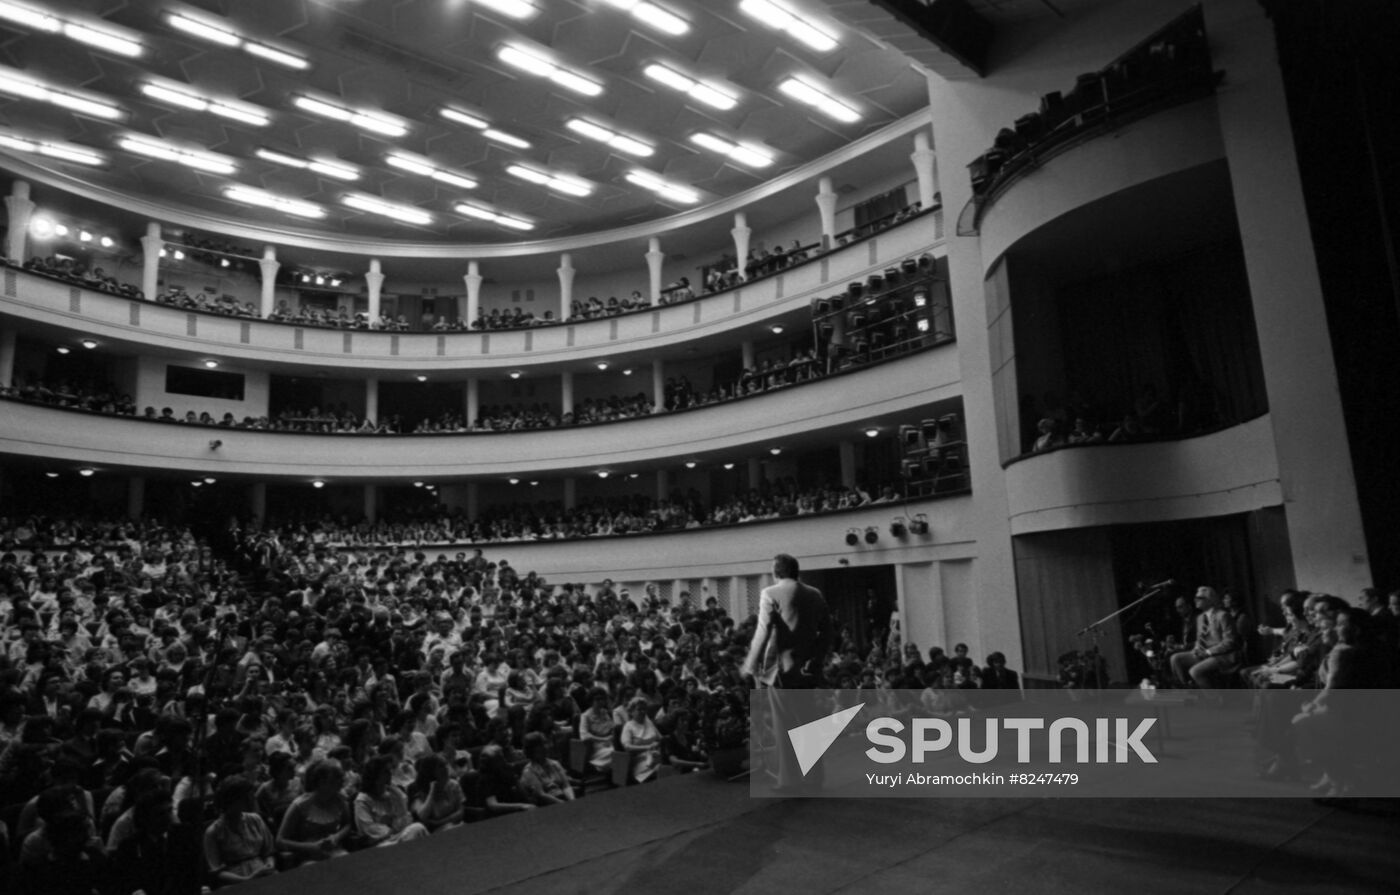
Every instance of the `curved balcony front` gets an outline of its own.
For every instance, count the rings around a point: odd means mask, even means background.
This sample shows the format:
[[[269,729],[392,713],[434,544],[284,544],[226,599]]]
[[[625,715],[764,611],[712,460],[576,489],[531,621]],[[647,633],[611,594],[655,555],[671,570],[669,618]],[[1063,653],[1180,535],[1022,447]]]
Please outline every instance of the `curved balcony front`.
[[[844,289],[846,285],[940,246],[933,211],[772,276],[687,302],[614,317],[529,328],[462,333],[397,333],[319,328],[198,312],[96,292],[15,270],[4,270],[0,312],[22,317],[38,325],[80,331],[97,339],[249,362],[308,364],[323,369],[396,372],[470,371],[514,367],[538,369],[608,358],[653,356],[679,344],[708,339],[731,342],[738,332],[791,315],[794,326],[805,315],[812,300]]]
[[[1018,535],[1044,531],[1229,515],[1284,503],[1271,417],[1266,414],[1230,428],[1183,440],[1068,447],[1020,458],[1007,465],[1005,472],[1012,533]]]
[[[92,467],[282,478],[392,483],[416,480],[615,470],[679,457],[699,459],[742,448],[752,449],[855,438],[868,426],[894,425],[931,404],[960,394],[957,352],[947,345],[882,364],[875,370],[857,370],[823,380],[720,405],[612,423],[516,432],[422,435],[321,435],[156,423],[122,417],[78,412],[6,401],[4,426],[0,431],[0,454],[45,457]]]
[[[1018,178],[984,212],[979,227],[984,273],[990,273],[1006,252],[1023,238],[1073,210],[1136,186],[1225,158],[1215,99],[1209,97],[1138,119],[1120,129],[1077,144]]]

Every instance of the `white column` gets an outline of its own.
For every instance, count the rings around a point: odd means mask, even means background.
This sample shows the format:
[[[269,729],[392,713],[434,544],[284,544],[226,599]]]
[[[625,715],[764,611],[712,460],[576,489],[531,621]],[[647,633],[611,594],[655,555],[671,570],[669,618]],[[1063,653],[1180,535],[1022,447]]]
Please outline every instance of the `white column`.
[[[371,420],[377,423],[379,419],[379,403],[378,378],[370,377],[365,380],[365,408],[364,415],[367,420]]]
[[[370,264],[370,269],[365,275],[368,291],[368,304],[367,311],[371,326],[376,325],[381,313],[381,297],[384,278],[379,259],[371,259]]]
[[[140,520],[144,514],[145,478],[140,476],[132,476],[128,478],[127,499],[127,517],[132,520]]]
[[[563,371],[561,375],[561,415],[572,413],[574,408],[573,374],[569,371]]]
[[[753,340],[745,340],[741,343],[742,361],[742,367],[745,369],[752,369],[755,364],[755,348]]]
[[[663,273],[662,269],[664,254],[660,248],[659,238],[653,237],[649,239],[648,251],[645,256],[649,273],[650,299],[651,305],[658,305],[660,302]]]
[[[154,300],[157,294],[159,278],[159,267],[160,253],[163,247],[163,243],[160,224],[153,222],[148,222],[145,236],[140,239],[143,249],[143,268],[141,289],[146,300]]]
[[[560,259],[560,265],[557,271],[560,288],[559,319],[564,321],[569,318],[572,299],[575,270],[572,264],[570,253],[562,253]]]
[[[752,457],[747,460],[748,484],[749,489],[759,489],[763,482],[763,479],[760,459],[756,457]]]
[[[667,499],[669,492],[669,471],[663,468],[656,470],[656,500],[661,501]]]
[[[925,129],[915,132],[915,148],[910,157],[916,172],[919,199],[921,210],[928,210],[935,205],[936,181],[936,157],[930,143],[930,135]]]
[[[249,489],[249,497],[250,513],[253,518],[259,521],[265,520],[266,514],[266,484],[259,482],[251,485]]]
[[[277,260],[275,247],[271,246],[265,246],[263,256],[259,263],[261,275],[260,314],[265,318],[272,314],[275,307],[275,295],[276,277],[281,265]]]
[[[740,279],[748,279],[745,271],[752,231],[747,225],[745,212],[735,212],[735,225],[731,230],[735,248],[737,268]]]
[[[16,354],[16,331],[9,328],[0,331],[0,386],[8,387],[13,385],[13,377]]]
[[[855,471],[856,467],[855,460],[855,444],[850,441],[841,441],[838,446],[839,451],[841,482],[843,487],[854,487],[856,483]]]
[[[474,376],[466,378],[464,394],[464,407],[468,428],[474,426],[479,416],[480,403],[479,394],[479,379]]]
[[[1217,95],[1220,132],[1230,167],[1230,181],[1243,244],[1296,580],[1299,585],[1349,596],[1372,582],[1335,363],[1283,83],[1272,38],[1273,30],[1263,7],[1245,0],[1212,0],[1203,7],[1212,42],[1212,64],[1229,72],[1231,87]]]
[[[652,362],[653,398],[653,413],[656,414],[665,412],[665,383],[664,362],[658,357]]]
[[[8,214],[8,229],[6,247],[7,257],[16,264],[22,264],[26,259],[27,238],[30,224],[36,205],[30,198],[30,185],[27,181],[16,180],[13,185],[11,194],[4,199]]]
[[[816,199],[820,217],[823,249],[830,249],[834,243],[836,231],[835,219],[837,195],[834,190],[831,178],[824,176],[819,179],[819,188]]]
[[[468,272],[464,277],[467,299],[465,318],[469,326],[475,322],[480,316],[480,290],[484,278],[480,273],[478,261],[469,261]]]
[[[565,509],[568,510],[574,509],[576,505],[576,481],[574,477],[566,477],[563,481],[563,500]]]
[[[363,487],[363,515],[371,524],[377,520],[377,486],[372,483],[366,483]]]

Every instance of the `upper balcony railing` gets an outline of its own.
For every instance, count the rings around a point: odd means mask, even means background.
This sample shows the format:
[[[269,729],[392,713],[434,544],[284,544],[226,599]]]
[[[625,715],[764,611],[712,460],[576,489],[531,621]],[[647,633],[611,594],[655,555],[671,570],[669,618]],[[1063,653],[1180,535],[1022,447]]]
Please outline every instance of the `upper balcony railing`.
[[[0,310],[57,327],[78,329],[90,335],[150,344],[154,347],[247,360],[308,363],[324,367],[465,371],[600,359],[624,353],[654,353],[694,339],[725,334],[791,313],[803,313],[815,298],[941,246],[934,221],[938,209],[930,209],[864,235],[817,257],[694,299],[596,319],[525,328],[484,331],[410,333],[352,329],[338,330],[191,310],[116,295],[14,269],[4,270]]]

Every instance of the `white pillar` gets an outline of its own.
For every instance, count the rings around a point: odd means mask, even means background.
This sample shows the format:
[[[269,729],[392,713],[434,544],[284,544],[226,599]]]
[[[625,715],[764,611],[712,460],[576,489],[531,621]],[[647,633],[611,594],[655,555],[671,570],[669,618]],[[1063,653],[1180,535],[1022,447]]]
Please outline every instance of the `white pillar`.
[[[573,374],[569,371],[565,371],[561,373],[561,415],[573,413],[574,407]]]
[[[277,260],[275,247],[271,246],[265,246],[263,256],[259,263],[261,275],[260,314],[265,318],[271,315],[275,307],[275,295],[276,277],[281,265]]]
[[[840,464],[841,486],[850,488],[856,486],[855,444],[850,441],[843,441],[838,444]]]
[[[576,481],[574,477],[566,477],[563,481],[563,500],[565,509],[570,510],[574,509],[576,505]]]
[[[669,494],[669,473],[667,469],[662,468],[656,470],[656,500],[661,501],[666,500]]]
[[[22,264],[26,259],[27,238],[30,224],[36,205],[30,198],[30,185],[27,181],[16,180],[13,185],[11,194],[4,199],[8,214],[8,229],[6,247],[7,257],[16,264]]]
[[[915,148],[910,157],[916,173],[919,199],[921,210],[928,210],[935,205],[936,181],[935,154],[931,146],[929,133],[925,129],[915,132]]]
[[[665,383],[664,362],[658,357],[652,362],[653,396],[653,413],[656,414],[665,412]]]
[[[1207,33],[1211,34],[1212,64],[1229,72],[1231,86],[1216,98],[1221,137],[1230,166],[1230,178],[1250,290],[1297,585],[1349,596],[1372,583],[1357,490],[1317,262],[1293,139],[1293,128],[1266,9],[1246,0],[1212,0],[1204,5]]]
[[[377,486],[372,483],[366,483],[363,487],[363,515],[371,524],[377,520]]]
[[[650,300],[652,305],[660,304],[663,271],[662,267],[664,255],[660,248],[659,238],[653,237],[649,239],[648,250],[645,256],[649,272]]]
[[[748,458],[747,464],[748,478],[748,488],[757,490],[762,485],[763,481],[761,466],[761,460],[756,457]]]
[[[742,361],[742,367],[745,369],[752,369],[755,365],[755,348],[753,340],[745,340],[741,343]]]
[[[149,300],[154,300],[157,294],[159,278],[159,267],[160,253],[163,247],[163,243],[160,224],[153,222],[148,222],[145,236],[141,238],[143,249],[143,268],[141,288],[145,298]]]
[[[480,410],[479,387],[479,379],[474,376],[466,378],[464,391],[465,403],[464,411],[466,415],[468,428],[473,427],[478,419]]]
[[[468,326],[472,325],[480,317],[480,290],[484,278],[480,273],[478,261],[469,261],[468,272],[464,277],[466,289],[467,300],[465,319]]]
[[[830,249],[835,241],[836,228],[835,219],[837,196],[834,190],[831,178],[824,176],[819,179],[819,188],[816,199],[820,217],[823,249]]]
[[[250,516],[261,522],[266,518],[266,484],[259,482],[251,485],[249,489]]]
[[[570,317],[571,308],[573,283],[575,273],[569,253],[562,253],[560,260],[560,265],[557,271],[560,287],[559,320],[566,320]]]
[[[365,380],[365,408],[364,415],[367,420],[373,420],[377,425],[379,418],[379,403],[378,378],[370,377]]]
[[[16,331],[9,327],[0,332],[0,386],[8,387],[13,385],[13,377],[16,354]]]
[[[746,264],[752,230],[747,225],[745,212],[735,212],[735,225],[731,231],[735,248],[737,268],[740,279],[747,279]]]
[[[128,478],[127,499],[127,517],[133,521],[141,519],[144,514],[145,478],[140,476],[132,476]]]
[[[368,291],[368,304],[367,311],[371,326],[376,325],[381,313],[381,297],[384,278],[379,259],[371,259],[370,264],[370,269],[365,275]]]

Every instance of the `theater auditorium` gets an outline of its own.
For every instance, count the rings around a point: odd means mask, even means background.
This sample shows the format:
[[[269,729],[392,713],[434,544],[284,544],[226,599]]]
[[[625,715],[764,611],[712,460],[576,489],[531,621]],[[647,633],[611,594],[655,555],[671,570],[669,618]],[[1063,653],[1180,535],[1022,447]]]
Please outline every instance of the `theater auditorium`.
[[[920,892],[961,885],[992,892],[1390,892],[1400,875],[1394,802],[1366,797],[1365,769],[1336,751],[1310,751],[1309,721],[1244,710],[1231,749],[1251,757],[1251,774],[1210,799],[920,798],[756,798],[774,779],[749,707],[767,695],[743,666],[777,554],[793,556],[834,619],[821,684],[885,704],[912,690],[930,712],[962,704],[966,691],[1153,689],[1185,702],[1289,690],[1308,716],[1335,690],[1396,686],[1400,488],[1389,451],[1400,435],[1400,127],[1391,111],[1400,27],[1394,3],[1352,0],[0,0],[0,188],[5,202],[0,328],[0,892],[173,895],[207,892]]]

